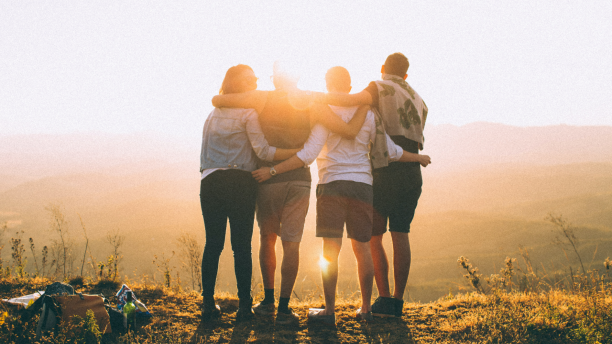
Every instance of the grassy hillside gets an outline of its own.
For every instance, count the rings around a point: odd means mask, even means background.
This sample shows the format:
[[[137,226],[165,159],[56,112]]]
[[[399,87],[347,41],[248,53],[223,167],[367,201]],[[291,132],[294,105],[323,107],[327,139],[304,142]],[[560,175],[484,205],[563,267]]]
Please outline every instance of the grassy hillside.
[[[555,270],[577,265],[575,259],[566,257],[562,248],[554,244],[555,228],[543,220],[549,212],[562,214],[575,224],[581,254],[587,262],[600,262],[612,254],[612,164],[596,163],[539,167],[535,166],[491,167],[453,174],[425,173],[425,184],[411,235],[413,262],[406,301],[430,301],[465,287],[455,267],[457,256],[469,256],[487,274],[496,272],[506,256],[520,257],[519,247],[525,247],[540,269]],[[0,225],[7,223],[8,229],[0,238],[0,245],[6,245],[0,256],[8,264],[12,263],[9,241],[19,233],[25,243],[31,236],[35,242],[39,263],[42,246],[51,246],[58,235],[50,230],[48,205],[61,201],[68,223],[67,232],[74,245],[74,267],[80,269],[85,244],[79,216],[83,220],[89,239],[89,250],[97,261],[106,260],[113,248],[106,240],[107,234],[115,231],[125,238],[121,252],[120,275],[132,278],[143,274],[161,284],[162,274],[152,262],[155,255],[172,256],[172,251],[177,252],[170,262],[174,282],[180,279],[186,288],[190,283],[177,239],[182,232],[191,233],[203,246],[204,232],[198,198],[198,176],[187,164],[170,164],[162,168],[124,175],[86,174],[51,177],[26,182],[0,194]],[[321,251],[320,239],[314,237],[315,211],[313,193],[302,244],[301,265],[295,292],[300,296],[309,295],[320,286],[320,273],[317,266],[306,262],[317,261]],[[342,249],[339,291],[349,296],[357,291],[355,262],[351,250]],[[221,255],[222,269],[219,276],[219,286],[230,292],[235,292],[235,279],[231,268],[233,260],[229,245]],[[253,236],[254,286],[261,289],[258,261],[259,238],[257,227]],[[34,258],[26,245],[27,271],[34,273]],[[85,274],[91,275],[95,272],[86,264]],[[384,242],[390,249],[390,237]]]
[[[450,295],[430,303],[405,303],[402,318],[378,319],[368,323],[356,321],[354,314],[358,306],[357,298],[343,298],[338,301],[336,327],[312,324],[307,321],[308,308],[321,306],[322,302],[317,297],[299,302],[293,301],[290,305],[301,317],[297,326],[275,325],[273,317],[258,317],[254,320],[240,323],[235,321],[238,299],[225,293],[216,299],[222,310],[221,318],[203,323],[198,316],[201,299],[197,294],[138,284],[130,285],[135,293],[147,306],[154,316],[150,322],[141,323],[134,332],[123,335],[112,335],[99,339],[104,343],[336,343],[584,343],[612,343],[612,290],[608,277],[600,284],[573,291],[554,290],[546,292],[527,293],[499,290],[486,295],[475,293]],[[33,339],[37,317],[27,323],[21,323],[12,311],[0,326],[0,341],[4,343],[18,343],[29,342]],[[3,298],[18,296],[41,289],[47,281],[1,280],[0,293]],[[43,337],[41,343],[73,343],[76,337],[83,337],[84,329],[82,325],[64,325],[52,336]],[[89,283],[77,291],[113,295],[115,290]]]
[[[455,267],[458,255],[469,256],[486,274],[496,272],[506,256],[521,257],[519,247],[525,247],[540,270],[552,271],[575,268],[577,263],[571,255],[566,257],[562,247],[553,244],[556,235],[552,226],[543,219],[550,213],[562,214],[575,225],[579,251],[587,263],[601,261],[611,254],[612,206],[612,128],[560,126],[523,128],[486,123],[475,123],[459,127],[444,125],[428,127],[425,153],[432,156],[434,163],[424,170],[424,184],[411,235],[413,262],[406,301],[430,301],[466,287]],[[35,259],[27,244],[29,238],[33,239],[38,263],[44,246],[52,247],[58,233],[51,232],[49,212],[44,209],[52,204],[61,204],[68,223],[66,230],[72,245],[73,270],[80,270],[86,241],[80,219],[86,227],[91,254],[97,262],[106,261],[114,250],[105,238],[111,232],[124,237],[119,267],[120,275],[135,278],[142,275],[160,284],[162,273],[152,262],[155,255],[169,257],[176,253],[169,263],[174,282],[182,281],[183,287],[191,285],[177,239],[184,231],[197,239],[200,246],[204,245],[204,228],[199,205],[198,138],[180,140],[145,135],[111,135],[91,133],[87,134],[8,136],[0,137],[0,169],[4,177],[0,183],[0,230],[5,223],[8,229],[0,237],[4,266],[12,266],[11,238],[20,239],[25,243],[26,272],[35,272]],[[301,263],[296,292],[300,297],[306,297],[321,288],[318,266],[307,263],[317,260],[321,252],[321,240],[314,237],[315,217],[315,199],[313,191],[302,244]],[[349,296],[356,292],[355,261],[349,249],[341,252],[340,291]],[[222,253],[219,286],[228,292],[235,292],[231,250],[228,245]],[[254,255],[254,289],[261,288],[257,253],[260,244],[256,227],[252,243]],[[94,276],[94,269],[85,264],[84,274]],[[318,179],[313,165],[313,186]]]

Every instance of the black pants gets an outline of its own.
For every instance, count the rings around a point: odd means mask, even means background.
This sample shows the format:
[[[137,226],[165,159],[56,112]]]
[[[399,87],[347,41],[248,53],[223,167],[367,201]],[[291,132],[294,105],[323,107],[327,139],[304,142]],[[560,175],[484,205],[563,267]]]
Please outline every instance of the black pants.
[[[251,244],[253,230],[257,188],[257,183],[252,177],[250,172],[242,170],[219,170],[209,175],[201,181],[200,198],[205,227],[206,239],[202,262],[202,294],[205,299],[213,299],[220,255],[224,247],[227,222],[228,218],[230,223],[231,244],[234,256],[234,267],[237,283],[238,297],[244,300],[251,299],[251,285],[252,267]]]

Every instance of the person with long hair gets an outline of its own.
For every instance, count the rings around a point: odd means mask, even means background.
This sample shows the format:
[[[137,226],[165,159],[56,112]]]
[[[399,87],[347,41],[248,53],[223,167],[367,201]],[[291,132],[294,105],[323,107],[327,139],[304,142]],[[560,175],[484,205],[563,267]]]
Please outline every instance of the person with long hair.
[[[257,112],[253,109],[233,108],[215,108],[208,117],[204,125],[200,163],[201,180],[200,189],[200,200],[205,227],[206,241],[202,261],[202,291],[203,301],[201,311],[203,321],[219,316],[221,310],[214,300],[214,294],[220,255],[224,247],[227,223],[228,219],[230,224],[231,245],[234,256],[234,267],[237,283],[239,306],[236,316],[237,321],[252,319],[251,277],[252,273],[251,241],[253,232],[257,184],[250,173],[257,168],[257,158],[265,161],[284,160],[295,154],[300,149],[282,149],[269,146],[259,124]],[[239,64],[228,69],[222,84],[219,94],[228,94],[251,91],[257,89],[257,78],[250,66]]]

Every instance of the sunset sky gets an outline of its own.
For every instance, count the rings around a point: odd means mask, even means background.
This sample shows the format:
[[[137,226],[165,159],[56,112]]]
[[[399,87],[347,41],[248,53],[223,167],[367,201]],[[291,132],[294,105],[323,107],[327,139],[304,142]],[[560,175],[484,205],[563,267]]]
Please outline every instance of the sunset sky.
[[[430,108],[428,123],[460,125],[473,122],[484,121],[521,126],[566,125],[612,125],[612,2],[608,1],[477,1],[308,1],[4,1],[0,2],[0,135],[43,133],[81,133],[92,132],[125,133],[150,132],[198,140],[204,120],[212,108],[210,98],[217,93],[227,68],[238,63],[250,64],[259,78],[259,89],[269,90],[273,62],[278,59],[295,60],[302,73],[300,88],[324,91],[324,73],[330,66],[343,65],[353,76],[353,91],[360,91],[371,81],[380,78],[380,67],[387,55],[394,52],[404,52],[411,62],[408,80],[424,99]]]

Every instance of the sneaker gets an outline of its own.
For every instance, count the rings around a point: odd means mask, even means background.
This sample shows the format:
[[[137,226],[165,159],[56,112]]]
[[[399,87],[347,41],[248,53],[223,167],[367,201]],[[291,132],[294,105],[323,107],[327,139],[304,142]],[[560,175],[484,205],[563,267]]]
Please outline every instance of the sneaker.
[[[212,299],[212,302],[206,302],[204,299],[201,308],[201,316],[203,320],[209,320],[213,318],[216,318],[220,316],[220,308],[219,306],[215,304],[214,299]]]
[[[276,317],[276,323],[279,324],[284,325],[295,324],[299,324],[299,316],[295,313],[293,312],[291,308],[287,308],[289,309],[286,311],[278,311]]]
[[[252,308],[252,299],[248,299],[244,300],[240,299],[239,302],[239,306],[238,310],[236,314],[236,321],[239,322],[248,321],[253,319],[254,318],[254,314]]]
[[[385,317],[395,317],[395,299],[390,297],[378,297],[372,305],[371,309],[374,316]]]
[[[401,318],[403,314],[403,306],[404,302],[403,300],[395,299],[395,317]]]
[[[259,303],[253,307],[253,311],[256,315],[263,316],[273,316],[275,313],[276,308],[274,303],[265,304]]]
[[[359,308],[356,313],[356,317],[359,321],[363,321],[368,322],[373,321],[373,319],[372,312],[363,313],[361,312],[361,308]]]
[[[239,308],[236,314],[236,322],[240,322],[249,321],[253,319],[254,318],[254,314],[251,308]]]
[[[330,326],[335,326],[335,314],[330,315],[322,314],[324,310],[325,309],[321,309],[311,308],[309,310],[308,316],[308,320],[312,322]]]

